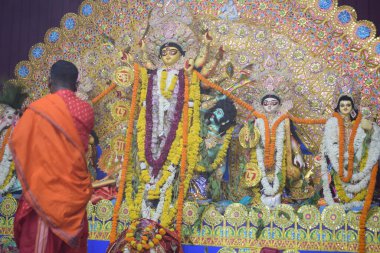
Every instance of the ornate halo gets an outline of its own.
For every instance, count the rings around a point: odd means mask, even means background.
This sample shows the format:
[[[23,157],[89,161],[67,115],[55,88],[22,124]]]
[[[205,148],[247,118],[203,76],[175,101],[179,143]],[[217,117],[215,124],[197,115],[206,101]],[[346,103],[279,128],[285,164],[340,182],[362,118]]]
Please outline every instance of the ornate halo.
[[[353,99],[354,105],[355,108],[358,109],[360,105],[361,97],[361,90],[355,83],[352,77],[348,75],[343,75],[342,77],[338,78],[335,88],[334,97],[335,104],[337,104],[340,98],[341,97],[345,95],[350,97]]]
[[[176,63],[175,68],[179,69],[183,67],[185,63],[186,59],[195,59],[197,53],[199,48],[198,45],[199,44],[194,33],[189,26],[181,22],[177,21],[171,21],[171,22],[159,24],[153,27],[151,27],[150,31],[147,35],[146,41],[147,47],[147,51],[149,58],[156,67],[162,67],[163,63],[159,57],[159,50],[161,46],[169,42],[173,42],[181,46],[185,52],[185,57],[181,57],[179,61]]]

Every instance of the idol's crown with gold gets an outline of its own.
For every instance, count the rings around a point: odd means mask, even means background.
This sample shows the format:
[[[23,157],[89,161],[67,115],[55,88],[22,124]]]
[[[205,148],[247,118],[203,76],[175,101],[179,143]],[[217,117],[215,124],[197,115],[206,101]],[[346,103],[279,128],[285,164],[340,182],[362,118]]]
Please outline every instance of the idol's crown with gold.
[[[165,1],[154,8],[149,20],[149,30],[146,36],[146,41],[148,53],[152,61],[157,67],[160,65],[159,52],[160,47],[165,44],[171,42],[178,44],[186,53],[185,57],[188,59],[191,58],[195,58],[198,51],[198,42],[196,37],[190,26],[191,26],[193,18],[191,13],[187,8],[185,4],[178,4],[177,1]]]
[[[353,101],[354,102],[354,106],[357,110],[360,105],[361,97],[361,87],[357,86],[354,81],[352,77],[348,75],[343,75],[343,76],[339,78],[339,81],[335,88],[334,97],[334,101],[337,103],[342,96],[346,96],[350,97]]]

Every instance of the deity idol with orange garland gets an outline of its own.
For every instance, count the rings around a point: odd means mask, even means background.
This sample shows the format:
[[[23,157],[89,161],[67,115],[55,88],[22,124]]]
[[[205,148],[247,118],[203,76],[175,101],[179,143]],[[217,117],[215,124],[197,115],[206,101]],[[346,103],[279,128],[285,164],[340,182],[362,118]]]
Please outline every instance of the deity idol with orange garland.
[[[377,124],[365,119],[359,109],[358,105],[360,102],[360,92],[355,87],[352,80],[348,75],[342,78],[341,83],[337,88],[336,94],[339,95],[336,99],[337,103],[333,116],[326,123],[322,145],[322,177],[324,198],[328,205],[332,205],[337,201],[343,204],[347,210],[356,209],[361,210],[366,202],[371,202],[378,168],[377,164],[380,153],[380,130]],[[333,182],[336,190],[334,197],[330,187],[330,182]]]

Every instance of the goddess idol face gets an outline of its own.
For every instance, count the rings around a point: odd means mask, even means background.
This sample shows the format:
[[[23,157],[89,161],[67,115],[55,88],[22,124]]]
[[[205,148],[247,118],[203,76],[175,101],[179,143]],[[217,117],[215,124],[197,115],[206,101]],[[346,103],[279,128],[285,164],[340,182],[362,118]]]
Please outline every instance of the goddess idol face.
[[[349,100],[341,100],[339,104],[339,112],[344,116],[345,116],[349,115],[353,108],[352,106],[352,102]]]
[[[277,112],[280,106],[280,101],[275,98],[272,97],[268,97],[263,100],[262,105],[266,113],[271,114]]]
[[[181,54],[179,50],[175,47],[173,47],[169,46],[162,49],[161,54],[161,58],[166,67],[170,67],[177,63],[181,56]]]

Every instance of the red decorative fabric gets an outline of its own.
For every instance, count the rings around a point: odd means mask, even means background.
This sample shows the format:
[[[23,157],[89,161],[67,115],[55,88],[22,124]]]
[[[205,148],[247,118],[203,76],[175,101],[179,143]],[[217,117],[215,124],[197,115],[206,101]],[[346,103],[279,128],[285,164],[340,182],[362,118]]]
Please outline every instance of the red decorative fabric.
[[[56,92],[55,94],[59,95],[64,101],[68,107],[70,113],[73,118],[75,126],[78,130],[81,139],[87,153],[88,148],[89,134],[94,126],[94,117],[93,108],[86,102],[78,98],[75,93],[69,90],[64,89]]]
[[[95,205],[96,204],[101,200],[103,199],[110,200],[114,198],[116,198],[117,193],[117,189],[115,185],[110,185],[112,186],[106,186],[95,189],[91,198],[91,202]]]

